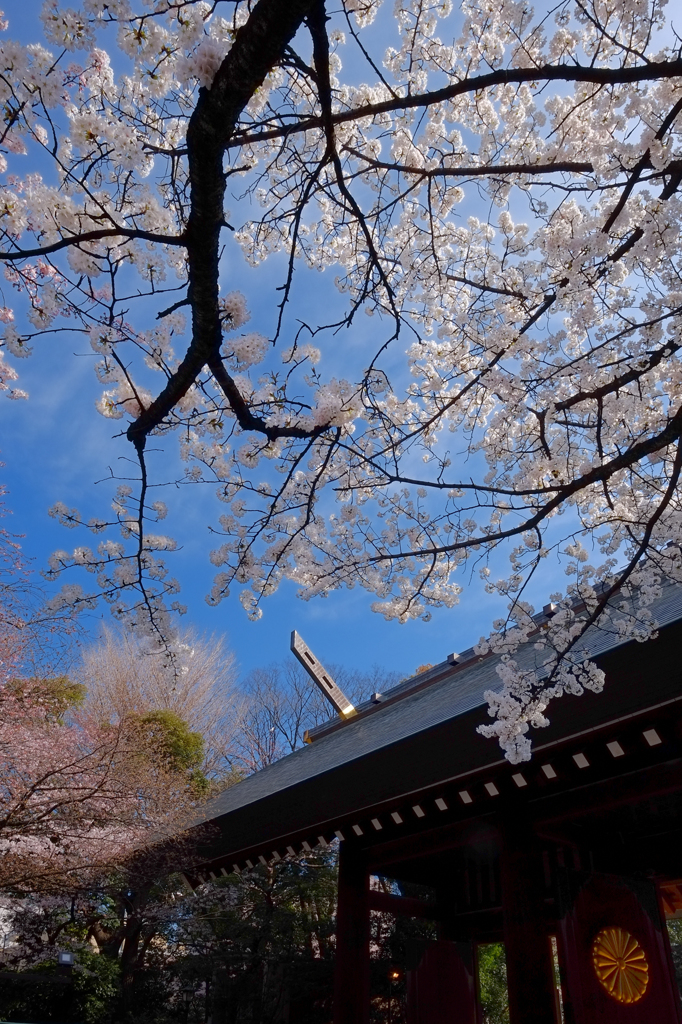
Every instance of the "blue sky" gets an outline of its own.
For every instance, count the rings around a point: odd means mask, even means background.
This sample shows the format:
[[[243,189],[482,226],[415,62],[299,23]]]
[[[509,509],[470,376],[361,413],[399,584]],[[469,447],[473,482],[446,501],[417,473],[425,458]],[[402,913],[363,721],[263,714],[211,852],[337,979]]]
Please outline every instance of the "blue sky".
[[[170,571],[182,582],[181,599],[189,606],[185,621],[203,630],[226,634],[243,670],[288,657],[290,630],[297,628],[321,659],[358,668],[373,663],[408,675],[420,664],[443,660],[450,651],[464,649],[479,638],[503,604],[494,605],[478,583],[465,591],[457,608],[434,611],[431,622],[415,621],[401,626],[369,611],[372,597],[363,590],[341,591],[308,602],[295,598],[295,588],[286,582],[264,605],[262,620],[251,623],[240,605],[236,591],[215,609],[204,602],[214,573],[207,554],[217,543],[208,530],[219,511],[211,489],[194,486],[163,491],[169,507],[167,532],[178,538],[182,550],[169,556]],[[20,362],[20,385],[30,393],[27,402],[0,402],[0,456],[4,464],[1,478],[10,490],[7,503],[13,514],[6,525],[14,532],[24,534],[22,545],[37,571],[44,566],[51,551],[93,541],[91,535],[65,529],[47,514],[49,506],[59,500],[87,516],[99,514],[109,506],[113,487],[108,479],[110,467],[119,473],[130,455],[127,442],[118,436],[122,422],[103,419],[93,408],[100,389],[92,371],[92,360],[81,337],[60,336],[57,341],[40,344],[31,358]],[[105,606],[89,621],[96,632],[98,617],[109,615]],[[89,577],[72,576],[87,588]]]
[[[295,598],[295,588],[288,583],[264,603],[262,620],[252,623],[243,611],[236,592],[215,609],[204,602],[214,573],[207,554],[217,543],[208,530],[221,511],[210,487],[169,488],[160,495],[170,506],[167,532],[178,539],[182,550],[169,557],[170,570],[182,583],[181,599],[188,607],[186,622],[208,632],[225,634],[243,671],[289,657],[289,634],[295,627],[323,661],[359,668],[375,664],[407,676],[421,664],[442,661],[450,651],[465,649],[487,632],[493,619],[505,610],[505,602],[491,600],[477,580],[464,590],[459,607],[434,611],[430,622],[390,623],[370,611],[372,596],[358,588],[308,602]],[[109,474],[124,475],[131,446],[118,435],[124,422],[102,419],[93,408],[101,390],[92,371],[94,355],[81,336],[63,333],[37,344],[32,358],[15,363],[30,397],[26,402],[0,401],[0,456],[4,463],[1,478],[10,491],[7,502],[13,513],[7,527],[23,535],[22,546],[38,572],[53,550],[92,542],[92,536],[66,530],[48,516],[48,507],[58,500],[79,509],[86,518],[106,512],[114,490]],[[250,328],[269,334],[282,269],[275,260],[255,270],[247,267],[236,245],[227,243],[223,290],[241,289],[249,297],[254,314]],[[296,294],[296,315],[314,320],[330,316],[329,297],[334,288],[323,288],[335,274],[332,267],[320,280],[312,270],[301,275]],[[375,345],[379,322],[360,316],[352,331],[345,334],[323,368],[328,374],[349,350]],[[36,16],[42,3],[36,0],[15,11],[5,3],[11,20],[9,37],[40,40]],[[526,595],[541,607],[550,592],[565,583],[548,559],[546,575]],[[88,620],[93,634],[108,611],[105,606]],[[178,471],[172,457],[161,459],[171,479]],[[87,588],[89,580],[73,576]]]

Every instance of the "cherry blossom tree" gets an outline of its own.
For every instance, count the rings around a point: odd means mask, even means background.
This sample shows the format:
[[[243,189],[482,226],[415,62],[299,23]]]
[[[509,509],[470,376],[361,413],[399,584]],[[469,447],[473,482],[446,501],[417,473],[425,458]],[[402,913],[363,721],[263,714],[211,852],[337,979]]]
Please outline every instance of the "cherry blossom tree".
[[[681,579],[679,475],[682,464],[680,223],[682,48],[661,0],[564,0],[534,9],[522,1],[397,0],[391,12],[375,0],[84,0],[77,10],[49,0],[41,8],[44,40],[26,48],[5,39],[0,46],[4,181],[0,190],[1,260],[17,301],[2,310],[5,390],[18,398],[16,362],[57,332],[82,336],[97,355],[101,414],[119,420],[140,471],[116,491],[113,517],[83,521],[77,510],[54,506],[60,521],[104,535],[97,545],[54,554],[52,575],[80,565],[97,580],[88,592],[69,582],[56,602],[85,604],[101,598],[167,643],[178,589],[163,560],[176,542],[155,531],[167,508],[150,496],[150,449],[179,439],[179,481],[213,484],[222,503],[211,602],[220,602],[235,584],[249,615],[286,578],[307,597],[358,584],[376,597],[376,611],[403,620],[455,603],[472,573],[511,604],[488,644],[503,652],[501,695],[491,697],[494,734],[513,761],[530,756],[529,726],[543,725],[550,697],[602,687],[602,674],[585,659],[580,637],[617,602],[611,627],[641,640],[656,628],[647,610],[665,579]],[[513,653],[536,627],[525,591],[552,556],[570,577],[540,643],[538,672],[522,673]],[[240,251],[253,268],[273,259],[281,281],[247,300],[229,280]],[[306,303],[314,270],[327,272],[319,280],[318,315]],[[498,573],[500,551],[509,556],[509,569]]]
[[[143,857],[145,848],[182,841],[183,828],[190,820],[197,795],[193,792],[190,775],[172,765],[159,741],[159,728],[153,729],[144,717],[115,724],[101,724],[72,708],[67,721],[63,719],[64,702],[58,689],[40,680],[15,679],[4,681],[0,691],[0,888],[14,893],[59,890],[65,887],[81,887],[133,859]]]
[[[21,554],[20,546],[17,540],[4,526],[0,531],[0,672],[7,674],[18,669],[25,651],[25,632],[26,616],[25,599],[28,586],[29,576]],[[0,518],[6,514],[4,502],[0,500]],[[0,499],[4,498],[6,490],[0,487]]]
[[[209,651],[203,640],[178,645],[173,667],[159,650],[147,651],[143,642],[106,630],[104,640],[84,650],[78,677],[28,674],[38,666],[45,666],[45,652],[54,649],[50,633],[68,629],[71,619],[42,612],[16,537],[0,529],[0,891],[14,893],[56,891],[87,886],[112,870],[148,874],[179,860],[198,839],[185,834],[196,804],[217,784],[225,785],[226,729],[218,730],[218,689],[229,704],[220,722],[229,718],[230,657],[217,642]],[[185,720],[191,718],[211,736],[214,745],[206,757],[204,737]]]

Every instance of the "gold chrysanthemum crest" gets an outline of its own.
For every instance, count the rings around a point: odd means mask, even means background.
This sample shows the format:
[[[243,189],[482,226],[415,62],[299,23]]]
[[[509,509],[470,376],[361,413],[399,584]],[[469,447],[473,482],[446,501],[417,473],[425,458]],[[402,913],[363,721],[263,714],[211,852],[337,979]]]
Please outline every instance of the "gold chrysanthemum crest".
[[[629,1004],[638,1002],[645,995],[649,978],[649,967],[643,948],[633,936],[620,927],[608,927],[600,931],[595,938],[592,947],[592,960],[596,976],[608,995],[620,1003]]]

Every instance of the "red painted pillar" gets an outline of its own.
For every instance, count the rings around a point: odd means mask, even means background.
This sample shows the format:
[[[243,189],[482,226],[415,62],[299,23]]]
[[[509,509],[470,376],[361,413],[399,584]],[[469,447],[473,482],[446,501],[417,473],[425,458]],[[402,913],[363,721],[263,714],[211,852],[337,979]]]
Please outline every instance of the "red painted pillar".
[[[545,921],[544,894],[544,875],[541,852],[529,824],[522,817],[503,821],[500,825],[501,845],[500,860],[510,1020],[510,1024],[556,1024],[556,1001],[551,949]]]
[[[408,972],[407,997],[407,1024],[476,1024],[477,1014],[473,951],[470,944],[458,943],[442,939],[429,945],[417,969]]]
[[[370,969],[369,948],[369,877],[364,852],[342,842],[340,846],[339,857],[334,1000],[333,1024],[369,1024]]]

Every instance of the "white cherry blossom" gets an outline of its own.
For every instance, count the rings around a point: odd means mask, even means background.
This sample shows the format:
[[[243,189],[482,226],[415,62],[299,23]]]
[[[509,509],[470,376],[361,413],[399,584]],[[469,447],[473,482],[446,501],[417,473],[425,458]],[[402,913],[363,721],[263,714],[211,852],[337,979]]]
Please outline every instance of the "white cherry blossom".
[[[95,357],[99,413],[122,422],[139,464],[138,487],[118,490],[111,514],[82,521],[77,510],[55,506],[53,513],[66,526],[104,536],[98,544],[55,554],[46,572],[54,580],[73,569],[91,574],[87,593],[69,582],[56,600],[87,606],[97,598],[169,647],[178,586],[163,560],[177,542],[155,531],[166,505],[150,499],[146,444],[168,447],[178,435],[178,482],[212,484],[219,500],[212,605],[237,589],[247,614],[258,617],[264,600],[286,578],[308,599],[344,585],[365,588],[379,614],[403,621],[456,605],[472,578],[509,608],[479,649],[501,655],[500,689],[488,697],[493,720],[485,729],[514,761],[530,756],[532,731],[546,724],[553,699],[604,685],[581,645],[586,628],[605,623],[623,637],[644,640],[657,630],[650,605],[666,581],[681,582],[682,315],[682,63],[669,15],[660,0],[572,2],[532,9],[523,2],[398,0],[391,9],[375,0],[344,0],[337,9],[318,0],[237,0],[227,11],[201,0],[46,2],[31,46],[11,41],[11,17],[0,38],[0,248],[5,280],[0,317],[0,389],[18,398],[16,363],[65,331]],[[540,639],[526,591],[554,565],[567,579]],[[236,288],[242,255],[256,284],[246,296]],[[518,652],[537,642],[536,667],[528,670]]]

